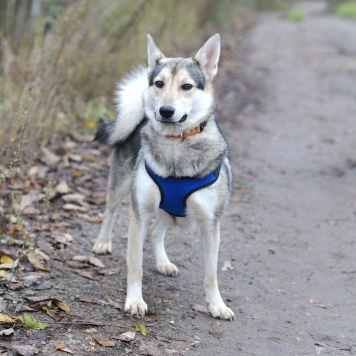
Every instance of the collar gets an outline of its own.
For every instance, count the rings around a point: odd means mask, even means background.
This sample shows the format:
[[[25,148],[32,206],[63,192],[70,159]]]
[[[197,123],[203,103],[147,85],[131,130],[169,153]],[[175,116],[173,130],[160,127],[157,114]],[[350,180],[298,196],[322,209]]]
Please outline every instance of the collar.
[[[193,129],[186,132],[182,132],[178,135],[168,135],[165,137],[170,138],[180,138],[182,142],[186,137],[192,136],[194,135],[202,132],[207,124],[207,121],[204,121],[198,126]]]

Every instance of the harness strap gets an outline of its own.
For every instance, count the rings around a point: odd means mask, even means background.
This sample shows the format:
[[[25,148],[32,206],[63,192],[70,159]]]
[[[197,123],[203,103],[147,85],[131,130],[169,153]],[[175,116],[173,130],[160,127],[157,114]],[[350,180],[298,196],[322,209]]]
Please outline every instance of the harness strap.
[[[212,172],[206,176],[201,178],[189,177],[185,177],[179,178],[171,176],[163,178],[158,175],[145,163],[145,167],[147,172],[159,189],[161,194],[161,199],[159,207],[171,215],[179,217],[184,217],[187,215],[186,208],[186,201],[190,195],[199,190],[209,186],[216,182],[219,176],[221,165],[220,165]]]

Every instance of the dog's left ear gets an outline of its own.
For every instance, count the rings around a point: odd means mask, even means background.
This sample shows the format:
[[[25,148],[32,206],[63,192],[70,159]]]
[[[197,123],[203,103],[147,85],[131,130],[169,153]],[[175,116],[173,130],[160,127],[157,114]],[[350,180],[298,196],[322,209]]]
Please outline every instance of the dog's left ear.
[[[211,81],[217,73],[218,69],[218,63],[220,55],[220,34],[216,34],[211,37],[208,40],[198,52],[195,56],[194,59],[200,64],[201,68],[204,73]]]
[[[157,63],[157,61],[163,58],[165,58],[164,54],[161,52],[155,44],[152,37],[148,34],[147,35],[147,43],[148,63],[148,72],[150,72],[156,67]]]

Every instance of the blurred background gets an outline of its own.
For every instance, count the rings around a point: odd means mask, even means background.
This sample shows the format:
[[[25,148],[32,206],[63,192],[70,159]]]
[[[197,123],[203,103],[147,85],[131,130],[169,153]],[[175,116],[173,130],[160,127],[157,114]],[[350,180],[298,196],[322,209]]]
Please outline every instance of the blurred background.
[[[23,159],[26,155],[35,158],[40,144],[47,142],[58,133],[74,132],[93,133],[100,120],[111,120],[115,116],[112,95],[116,83],[130,68],[146,61],[146,34],[150,33],[163,51],[169,56],[182,55],[191,56],[206,38],[225,26],[233,26],[232,34],[240,35],[251,20],[251,13],[256,10],[269,11],[282,8],[291,21],[301,20],[303,16],[299,11],[287,12],[293,2],[286,0],[194,0],[165,1],[159,0],[84,0],[80,1],[58,0],[2,0],[0,4],[0,124],[0,163],[3,167],[18,165],[19,150]],[[337,12],[344,11],[344,16],[355,14],[355,1],[332,1],[328,2],[330,11]]]

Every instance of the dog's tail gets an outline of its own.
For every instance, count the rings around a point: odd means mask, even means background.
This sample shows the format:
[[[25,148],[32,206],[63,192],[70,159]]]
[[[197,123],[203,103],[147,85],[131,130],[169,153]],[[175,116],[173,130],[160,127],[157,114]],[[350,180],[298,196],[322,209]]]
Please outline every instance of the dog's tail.
[[[147,70],[143,67],[138,67],[123,79],[118,85],[116,93],[116,101],[118,113],[117,118],[111,123],[100,126],[95,136],[94,140],[98,141],[102,144],[109,146],[113,146],[125,140],[131,134],[144,118],[145,114],[144,109],[143,95],[145,90],[148,86]]]

